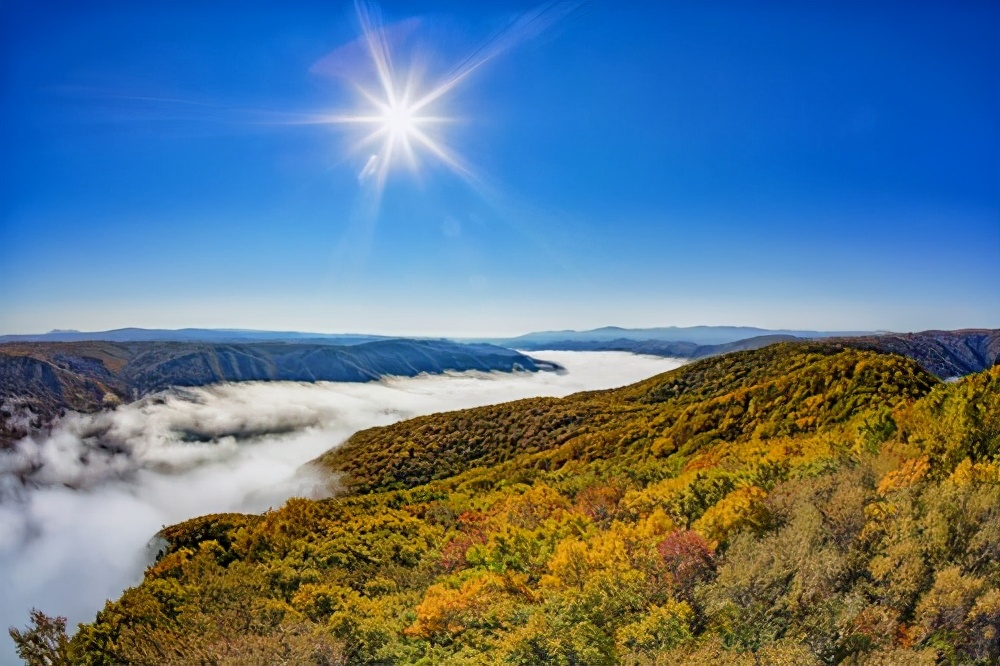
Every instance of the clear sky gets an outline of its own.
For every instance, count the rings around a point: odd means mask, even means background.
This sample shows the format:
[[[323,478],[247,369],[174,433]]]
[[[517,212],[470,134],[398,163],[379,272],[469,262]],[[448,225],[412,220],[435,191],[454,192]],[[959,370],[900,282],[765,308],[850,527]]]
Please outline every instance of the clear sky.
[[[358,14],[352,2],[90,2],[2,0],[0,12],[0,334],[51,330],[194,326],[401,334],[504,335],[549,328],[724,324],[835,330],[1000,327],[1000,2],[612,2],[542,8],[521,2],[393,2]],[[390,109],[362,34],[366,24],[377,53],[389,52]],[[413,102],[450,79],[455,83],[418,110]]]

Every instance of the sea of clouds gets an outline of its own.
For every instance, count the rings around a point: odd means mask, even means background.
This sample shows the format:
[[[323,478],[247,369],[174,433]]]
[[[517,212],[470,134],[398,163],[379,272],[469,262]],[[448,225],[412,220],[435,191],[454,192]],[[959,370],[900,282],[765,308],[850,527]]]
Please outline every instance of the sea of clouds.
[[[421,415],[536,396],[562,396],[579,391],[620,386],[678,367],[683,361],[613,352],[531,352],[534,357],[557,362],[565,372],[466,373],[386,379],[369,383],[330,383],[254,382],[169,391],[111,411],[93,415],[67,414],[45,439],[24,439],[13,452],[0,453],[0,629],[25,626],[30,608],[68,617],[71,624],[91,620],[107,599],[118,597],[125,588],[138,583],[153,554],[150,540],[162,527],[204,514],[229,511],[260,512],[280,505],[291,496],[320,498],[333,492],[328,479],[307,463],[362,429]],[[17,663],[9,638],[0,650],[0,663]]]

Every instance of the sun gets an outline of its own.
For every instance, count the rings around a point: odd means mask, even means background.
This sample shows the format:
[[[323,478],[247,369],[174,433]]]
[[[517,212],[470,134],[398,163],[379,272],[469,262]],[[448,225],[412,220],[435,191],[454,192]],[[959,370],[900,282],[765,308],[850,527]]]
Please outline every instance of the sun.
[[[390,173],[402,169],[417,173],[426,162],[437,162],[466,180],[473,181],[474,177],[462,159],[447,146],[442,137],[443,126],[457,121],[445,111],[445,96],[475,68],[460,67],[434,86],[423,86],[416,67],[396,67],[389,46],[390,38],[381,25],[376,7],[358,0],[356,7],[361,30],[360,41],[366,51],[375,77],[350,80],[351,86],[359,95],[356,109],[345,113],[323,115],[318,122],[349,126],[359,129],[359,136],[351,152],[365,157],[358,178],[362,185],[373,187],[376,198],[380,197]]]
[[[387,107],[382,115],[385,130],[399,138],[407,138],[412,136],[415,126],[414,122],[416,118],[413,112],[408,106],[401,104]]]
[[[377,146],[377,151],[369,155],[359,175],[361,182],[373,182],[377,194],[381,193],[390,171],[401,166],[407,166],[412,173],[417,171],[421,163],[420,156],[430,156],[442,163],[459,175],[470,176],[468,168],[445,146],[441,140],[430,133],[429,126],[452,122],[451,117],[427,114],[427,107],[433,100],[425,95],[411,103],[410,87],[400,93],[389,73],[387,64],[385,70],[387,76],[381,77],[382,87],[380,94],[373,93],[360,87],[358,88],[369,107],[354,115],[337,117],[336,122],[368,126],[372,128],[355,144],[359,151],[370,146]]]

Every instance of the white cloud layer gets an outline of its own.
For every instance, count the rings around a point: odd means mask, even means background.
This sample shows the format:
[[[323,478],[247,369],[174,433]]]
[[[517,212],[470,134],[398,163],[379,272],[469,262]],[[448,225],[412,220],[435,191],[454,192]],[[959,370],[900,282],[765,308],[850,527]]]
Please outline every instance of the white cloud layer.
[[[679,366],[682,361],[612,352],[531,352],[536,357],[557,362],[566,368],[566,373],[469,373],[389,379],[365,384],[337,383],[302,384],[289,382],[226,384],[166,393],[99,415],[68,414],[46,440],[21,442],[15,454],[0,454],[0,628],[25,625],[30,608],[68,617],[71,624],[91,620],[107,598],[117,598],[125,588],[138,583],[150,558],[146,545],[160,528],[195,516],[226,511],[260,512],[280,505],[291,496],[320,496],[328,492],[320,477],[303,465],[360,430],[420,415],[536,396],[562,396],[578,391],[621,386]],[[0,651],[0,664],[17,663],[11,641],[7,637]]]

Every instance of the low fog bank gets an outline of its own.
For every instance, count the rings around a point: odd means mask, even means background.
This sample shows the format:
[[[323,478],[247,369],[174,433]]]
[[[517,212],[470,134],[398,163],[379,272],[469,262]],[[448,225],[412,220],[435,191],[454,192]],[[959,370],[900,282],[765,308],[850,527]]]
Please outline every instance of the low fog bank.
[[[46,439],[23,439],[12,452],[0,454],[0,626],[25,626],[30,607],[68,617],[71,624],[91,620],[103,603],[139,581],[150,557],[146,547],[158,529],[195,516],[224,511],[261,512],[293,496],[322,497],[331,492],[326,479],[304,464],[362,429],[421,415],[536,396],[560,396],[579,391],[621,386],[682,365],[680,360],[610,352],[531,352],[536,357],[558,363],[566,372],[467,373],[387,379],[370,383],[242,383],[169,391],[106,413],[91,415],[67,414]],[[9,638],[0,653],[0,663],[16,663]]]

